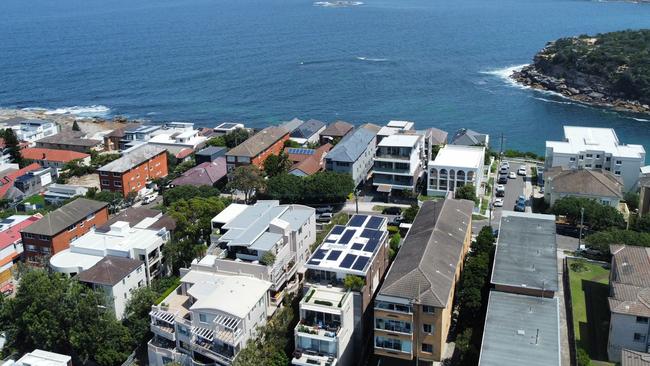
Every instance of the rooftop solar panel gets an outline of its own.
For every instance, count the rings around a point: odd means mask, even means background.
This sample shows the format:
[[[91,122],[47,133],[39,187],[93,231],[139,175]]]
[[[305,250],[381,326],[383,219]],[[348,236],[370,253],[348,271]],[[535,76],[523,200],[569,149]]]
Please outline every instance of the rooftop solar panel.
[[[312,255],[312,259],[321,259],[325,257],[325,255],[326,251],[322,249],[319,249]]]
[[[369,260],[369,258],[367,257],[359,256],[357,260],[355,262],[352,268],[352,269],[360,271],[362,271],[365,267]]]
[[[365,221],[367,217],[366,215],[354,215],[350,221],[348,225],[348,226],[355,227],[361,227]]]
[[[338,235],[342,233],[346,227],[337,225],[332,229],[331,234],[335,234]]]
[[[307,263],[313,265],[318,265],[320,264],[320,260],[311,260]]]
[[[360,236],[366,238],[370,238],[374,236],[375,234],[375,230],[369,229],[364,229]]]
[[[366,227],[368,227],[374,229],[379,229],[380,226],[383,221],[383,218],[374,216],[370,218],[370,219],[366,225]]]
[[[316,151],[312,149],[296,148],[289,148],[287,150],[289,154],[294,154],[309,155],[313,155],[315,152]]]
[[[343,251],[337,250],[332,250],[327,257],[327,260],[330,260],[334,261],[338,259],[342,252]]]
[[[352,245],[352,249],[357,250],[361,250],[364,246],[363,244],[359,243],[355,243]]]
[[[363,249],[364,251],[369,252],[374,252],[374,251],[379,243],[379,241],[375,239],[370,239]]]
[[[342,236],[341,237],[338,242],[338,244],[347,245],[352,237],[353,237],[356,231],[357,230],[346,229]]]
[[[347,254],[342,261],[340,265],[341,268],[350,268],[357,257],[356,255],[351,254]]]

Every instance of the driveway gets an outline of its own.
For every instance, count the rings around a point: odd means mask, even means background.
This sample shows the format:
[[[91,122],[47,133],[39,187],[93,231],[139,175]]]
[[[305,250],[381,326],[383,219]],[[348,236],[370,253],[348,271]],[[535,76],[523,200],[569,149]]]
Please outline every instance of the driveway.
[[[503,184],[505,188],[505,197],[502,198],[504,202],[503,207],[495,207],[492,212],[492,216],[493,226],[497,226],[494,224],[499,222],[502,210],[514,211],[514,207],[517,200],[520,195],[526,195],[527,197],[527,211],[530,211],[530,198],[525,193],[527,184],[530,185],[529,178],[530,180],[530,167],[527,166],[527,177],[518,176],[514,179],[508,179],[507,183]],[[516,171],[523,164],[510,162],[510,171]],[[496,186],[497,184],[496,179],[498,179],[498,172],[495,180],[495,187],[493,187],[493,197],[496,197]]]

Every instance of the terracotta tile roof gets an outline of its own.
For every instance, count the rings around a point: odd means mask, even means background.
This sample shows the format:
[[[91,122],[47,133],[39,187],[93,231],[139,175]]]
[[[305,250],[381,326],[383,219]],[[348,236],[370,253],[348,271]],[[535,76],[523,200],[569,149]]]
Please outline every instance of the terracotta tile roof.
[[[27,148],[21,150],[21,154],[24,159],[35,160],[43,160],[55,162],[61,162],[65,163],[73,160],[80,159],[84,159],[91,156],[89,154],[66,150],[62,150],[42,148]]]
[[[345,135],[353,129],[353,125],[347,122],[343,121],[336,121],[328,126],[325,130],[322,131],[320,135],[322,136],[341,137]]]
[[[305,159],[295,164],[290,171],[299,170],[303,172],[308,175],[311,175],[323,169],[323,158],[325,154],[331,150],[332,145],[328,143],[318,148],[313,155],[307,155]]]
[[[15,179],[29,172],[41,169],[40,165],[36,163],[31,164],[18,170],[9,173],[3,176],[0,176],[0,198],[4,198],[7,193],[13,186]]]
[[[178,159],[183,159],[187,157],[193,153],[194,151],[193,149],[189,148],[184,148],[182,149],[174,156]]]
[[[598,169],[565,169],[561,167],[556,167],[549,169],[546,173],[546,177],[549,181],[552,193],[559,193],[583,195],[590,195],[602,197],[615,197],[621,199],[623,196],[623,184],[621,180],[613,175],[609,172]]]
[[[249,138],[239,145],[227,152],[226,156],[240,156],[252,158],[257,156],[277,142],[289,134],[289,132],[283,127],[272,126],[266,128]]]

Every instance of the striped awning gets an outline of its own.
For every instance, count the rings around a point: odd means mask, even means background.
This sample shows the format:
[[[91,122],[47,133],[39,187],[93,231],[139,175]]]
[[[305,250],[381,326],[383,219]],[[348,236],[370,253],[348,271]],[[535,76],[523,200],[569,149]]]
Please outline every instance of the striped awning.
[[[214,337],[214,331],[201,327],[192,327],[192,332],[198,336],[208,341],[213,341]]]
[[[171,313],[163,311],[150,311],[150,316],[154,317],[154,318],[170,324],[173,325],[174,323],[175,315]]]
[[[214,319],[214,323],[216,324],[224,327],[231,330],[236,330],[238,325],[241,321],[241,319],[224,315],[219,315]]]

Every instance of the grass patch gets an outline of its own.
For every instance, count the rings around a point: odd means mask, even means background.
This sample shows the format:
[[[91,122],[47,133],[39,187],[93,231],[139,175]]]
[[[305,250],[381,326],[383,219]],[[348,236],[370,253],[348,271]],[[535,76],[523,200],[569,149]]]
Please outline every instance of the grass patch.
[[[443,198],[439,196],[429,196],[421,194],[419,194],[417,199],[419,200],[417,201],[437,201]]]
[[[171,285],[157,298],[155,304],[157,305],[159,304],[170,294],[180,285],[180,278],[175,278]]]
[[[376,205],[372,207],[372,209],[373,211],[382,212],[383,210],[388,208],[392,206],[378,205]]]
[[[601,365],[614,365],[607,362],[607,348],[609,325],[608,292],[609,270],[598,264],[585,262],[580,272],[574,271],[576,260],[569,258],[569,276],[572,310],[576,347],[584,349],[592,361],[596,361]]]
[[[31,196],[22,201],[24,202],[23,203],[35,204],[40,206],[43,207],[45,206],[45,202],[44,197],[38,194],[35,195]]]
[[[472,220],[483,220],[488,219],[485,216],[477,214],[472,214]]]
[[[340,212],[333,216],[332,220],[326,225],[324,225],[322,230],[316,234],[316,240],[310,248],[312,252],[321,244],[325,237],[329,232],[335,225],[345,225],[349,219],[347,214],[343,212]]]

